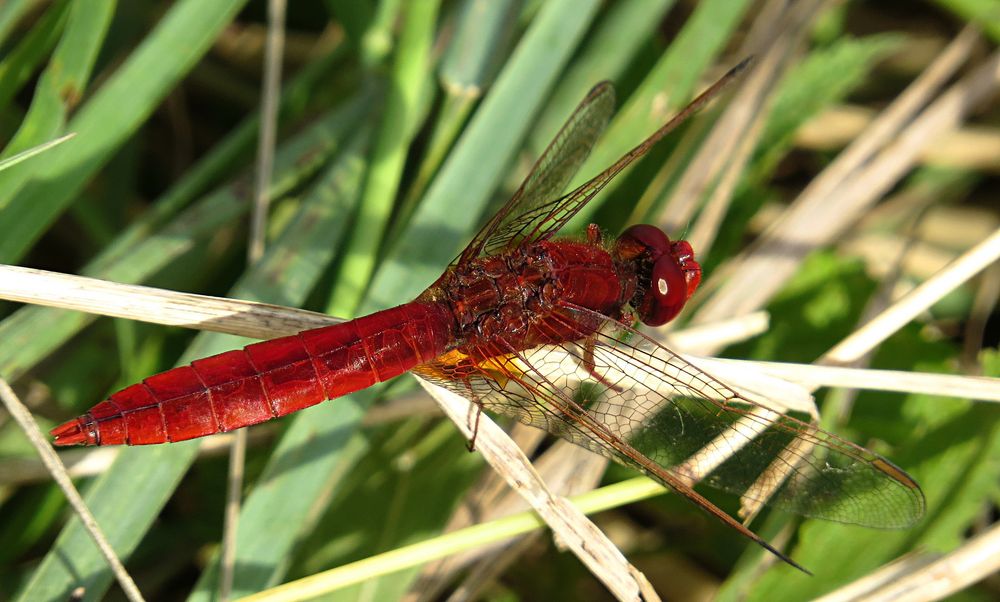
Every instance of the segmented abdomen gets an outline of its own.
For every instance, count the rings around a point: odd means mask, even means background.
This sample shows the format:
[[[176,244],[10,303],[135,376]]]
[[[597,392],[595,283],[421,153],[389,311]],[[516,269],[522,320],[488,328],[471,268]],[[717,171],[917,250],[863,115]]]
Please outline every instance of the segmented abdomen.
[[[414,302],[350,321],[252,345],[203,359],[147,378],[114,394],[82,416],[52,430],[56,445],[150,444],[179,441],[260,423],[367,387],[396,376],[443,353],[453,334],[453,319],[448,310],[434,303]]]

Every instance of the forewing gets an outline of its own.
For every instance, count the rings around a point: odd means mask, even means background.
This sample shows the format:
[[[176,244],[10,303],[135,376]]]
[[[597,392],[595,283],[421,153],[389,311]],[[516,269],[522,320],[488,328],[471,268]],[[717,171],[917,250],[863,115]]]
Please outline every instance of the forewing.
[[[581,102],[534,165],[527,177],[509,201],[498,211],[475,237],[459,257],[459,261],[469,260],[484,254],[490,254],[509,243],[509,238],[502,233],[510,231],[513,224],[519,224],[525,215],[536,215],[541,207],[547,206],[562,193],[587,157],[606,126],[614,109],[615,97],[613,86],[607,81],[595,85]]]
[[[462,260],[473,257],[481,253],[491,254],[499,250],[546,239],[558,232],[572,217],[625,168],[643,156],[657,143],[698,111],[739,77],[751,63],[749,58],[732,69],[649,137],[590,180],[564,196],[557,198],[536,194],[529,202],[525,202],[516,195],[487,226],[461,256]],[[546,187],[557,194],[562,188]],[[578,109],[578,113],[588,104],[586,99]],[[564,130],[577,119],[575,113]],[[573,172],[580,167],[576,163]]]

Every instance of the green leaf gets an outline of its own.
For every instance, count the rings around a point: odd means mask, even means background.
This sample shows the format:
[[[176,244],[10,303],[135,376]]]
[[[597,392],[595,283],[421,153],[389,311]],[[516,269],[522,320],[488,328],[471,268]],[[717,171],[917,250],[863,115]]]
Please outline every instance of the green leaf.
[[[49,154],[46,169],[8,201],[0,203],[0,222],[18,223],[19,228],[0,240],[0,262],[16,262],[52,222],[75,198],[84,185],[140,125],[210,46],[220,31],[243,5],[246,0],[234,0],[206,3],[195,0],[184,0],[172,6],[153,32],[96,94],[85,103],[67,126],[67,130],[77,133],[77,137]]]
[[[342,274],[327,312],[339,316],[352,316],[368,285],[384,233],[391,217],[409,146],[417,130],[419,112],[419,97],[429,80],[429,60],[439,4],[436,0],[424,0],[409,4],[404,12],[404,26],[395,55],[395,63],[390,79],[385,111],[372,154],[370,167],[363,187],[364,193],[355,222],[344,250]]]
[[[137,546],[195,457],[197,441],[177,444],[124,449],[110,469],[101,475],[87,491],[85,498],[116,550],[125,557]],[[311,205],[306,205],[299,220],[293,222],[286,239],[289,244],[273,246],[263,260],[244,276],[233,292],[233,296],[289,304],[299,304],[311,289],[323,264],[311,262],[316,253],[330,253],[339,229],[333,226],[315,233],[310,230],[318,223],[312,219]],[[103,559],[77,520],[73,520],[65,528],[21,595],[24,600],[45,599],[64,596],[76,585],[86,585],[89,599],[99,598],[111,579]],[[238,347],[248,342],[235,337],[203,332],[189,348],[181,363]],[[353,109],[358,102],[328,120],[327,129],[315,128],[309,134],[326,140],[325,145],[355,122]],[[158,240],[150,239],[153,244],[191,244],[175,231]],[[298,158],[315,156],[314,147],[302,153]],[[197,206],[205,218],[211,217],[206,206]],[[175,224],[180,231],[191,222],[181,220]],[[30,316],[18,325],[26,335],[30,331],[23,326]],[[137,263],[134,257],[126,266],[133,269]],[[152,251],[149,247],[137,251],[144,254]],[[190,220],[196,215],[185,215]],[[223,220],[232,216],[223,214]]]
[[[397,304],[412,298],[435,279],[481,221],[480,216],[528,130],[532,118],[596,11],[597,3],[593,1],[555,0],[544,4],[482,104],[478,109],[432,184],[401,241],[389,251],[390,260],[377,271],[368,301],[363,305],[364,311]]]
[[[232,594],[237,597],[256,592],[276,583],[283,576],[292,547],[309,528],[315,517],[315,503],[327,488],[327,479],[351,466],[365,444],[354,436],[361,417],[360,407],[349,397],[314,407],[297,414],[269,461],[264,473],[241,509],[237,542],[236,566]],[[258,287],[267,282],[286,280],[286,291],[272,291],[267,288],[252,293],[256,297],[264,295],[273,302],[298,305],[318,279],[323,268],[330,262],[347,226],[344,216],[350,214],[358,200],[365,167],[365,145],[371,132],[363,127],[335,163],[312,189],[294,220],[269,251],[267,259],[259,269]],[[218,564],[216,560],[203,574],[191,599],[212,599],[218,588]],[[278,532],[271,527],[276,524],[283,525]]]
[[[935,3],[963,19],[974,23],[980,27],[995,43],[1000,41],[1000,3],[995,0],[935,0]]]
[[[6,109],[12,97],[32,75],[37,65],[55,44],[61,32],[70,4],[64,0],[53,5],[40,19],[39,23],[29,31],[27,35],[14,50],[6,54],[0,62],[0,109]]]
[[[685,23],[683,29],[646,76],[638,90],[631,96],[609,125],[607,133],[580,170],[569,188],[578,186],[611,164],[662,125],[676,109],[684,105],[694,92],[699,79],[725,46],[749,4],[746,0],[707,0],[697,4],[695,11]],[[569,231],[578,230],[591,221],[593,215],[624,178],[619,175],[597,198],[582,209],[565,229]]]

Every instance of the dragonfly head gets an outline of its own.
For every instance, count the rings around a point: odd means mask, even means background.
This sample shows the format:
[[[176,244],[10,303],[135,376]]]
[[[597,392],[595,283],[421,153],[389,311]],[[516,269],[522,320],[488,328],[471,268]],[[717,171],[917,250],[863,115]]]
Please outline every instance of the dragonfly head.
[[[617,241],[615,251],[619,261],[633,263],[637,284],[630,302],[642,322],[651,326],[660,326],[674,318],[697,288],[701,279],[701,267],[695,259],[691,245],[685,241],[671,241],[663,231],[653,225],[634,225],[624,231]]]

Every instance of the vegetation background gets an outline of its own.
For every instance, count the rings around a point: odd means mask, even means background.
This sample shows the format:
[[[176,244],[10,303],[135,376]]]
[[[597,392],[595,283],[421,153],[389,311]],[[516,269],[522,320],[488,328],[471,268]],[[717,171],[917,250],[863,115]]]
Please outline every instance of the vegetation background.
[[[722,102],[672,137],[589,206],[575,229],[591,219],[610,232],[643,220],[697,236],[707,284],[685,316],[697,321],[740,252],[785,214],[791,202],[972,22],[981,28],[953,82],[990,58],[1000,37],[1000,4],[992,0],[785,2],[635,0],[292,2],[288,8],[280,114],[265,257],[250,267],[245,260],[268,5],[247,0],[150,2],[8,0],[0,5],[0,136],[6,157],[71,131],[76,138],[0,173],[0,261],[122,282],[305,307],[347,318],[406,301],[426,287],[512,190],[579,99],[600,79],[614,80],[621,109],[580,175],[587,178],[641,139],[755,44],[787,44],[752,120],[730,131],[713,129],[726,105]],[[863,392],[854,397],[822,391],[825,427],[888,456],[920,480],[929,503],[927,518],[911,530],[890,533],[768,514],[754,525],[816,574],[800,575],[673,495],[662,495],[598,514],[596,520],[665,598],[801,600],[832,591],[907,553],[947,553],[995,522],[1000,491],[1000,412],[995,405],[944,397]],[[483,464],[408,377],[251,430],[233,594],[244,594],[438,536],[483,471]],[[990,234],[1000,224],[1000,108],[984,93],[960,128],[934,137],[926,149],[889,148],[895,158],[913,154],[860,211],[843,207],[845,226],[814,242],[762,300],[771,328],[722,352],[731,357],[811,363],[853,330],[882,298],[894,299]],[[219,441],[117,450],[65,450],[87,500],[148,600],[211,599],[216,596],[228,464]],[[0,303],[0,376],[13,383],[44,429],[77,415],[116,389],[179,363],[246,344],[247,340],[77,312]],[[60,600],[82,584],[86,599],[118,599],[122,594],[14,421],[0,420],[0,599]],[[874,368],[998,376],[997,265],[888,339],[869,360]],[[484,599],[605,599],[609,594],[578,562],[542,534],[490,566],[504,569],[477,584]],[[443,583],[417,567],[372,577],[328,595],[328,599],[391,599],[455,586],[467,572],[441,572]],[[1000,585],[995,576],[956,594],[955,600],[996,600]],[[714,134],[728,154],[698,155]],[[603,477],[608,483],[636,476],[614,466]],[[760,40],[764,26],[787,21],[788,27]],[[818,212],[806,230],[828,226],[829,214]],[[753,282],[743,295],[750,298],[773,285]],[[842,210],[834,194],[826,209]]]

